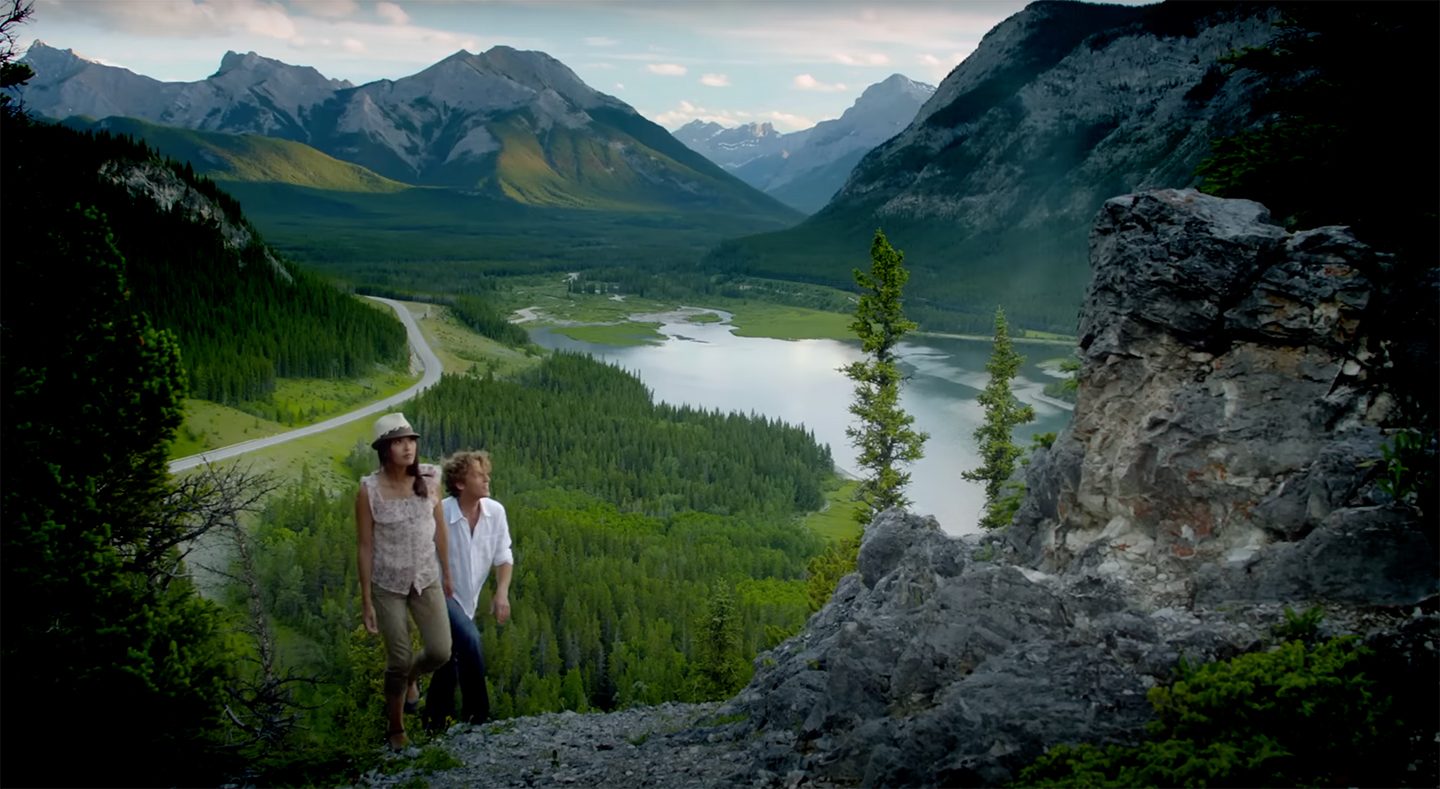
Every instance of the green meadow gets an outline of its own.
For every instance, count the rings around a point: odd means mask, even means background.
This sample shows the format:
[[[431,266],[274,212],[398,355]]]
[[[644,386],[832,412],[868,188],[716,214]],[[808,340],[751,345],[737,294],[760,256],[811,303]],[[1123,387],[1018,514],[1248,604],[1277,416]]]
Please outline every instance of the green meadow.
[[[186,399],[185,419],[170,447],[169,457],[173,459],[315,423],[345,413],[365,404],[400,392],[417,381],[419,376],[407,372],[378,366],[370,375],[356,379],[277,379],[275,389],[269,398],[232,407],[197,399]]]
[[[734,313],[735,335],[746,337],[766,337],[785,340],[808,339],[854,339],[855,335],[848,326],[854,319],[853,315],[754,301],[737,303],[725,303],[724,308]]]
[[[854,497],[859,483],[855,480],[844,480],[838,477],[826,488],[824,504],[820,510],[802,516],[801,521],[805,527],[832,542],[836,542],[860,534],[861,528],[855,518],[855,513],[859,505],[855,502]]]
[[[416,319],[421,331],[440,360],[445,373],[468,373],[491,374],[501,377],[507,377],[537,364],[541,357],[506,346],[471,330],[455,318],[450,309],[442,305],[417,302],[402,302]]]

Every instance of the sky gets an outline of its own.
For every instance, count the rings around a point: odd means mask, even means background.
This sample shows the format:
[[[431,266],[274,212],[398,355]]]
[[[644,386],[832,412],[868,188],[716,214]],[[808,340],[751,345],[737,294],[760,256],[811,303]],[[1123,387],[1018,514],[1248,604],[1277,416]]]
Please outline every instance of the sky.
[[[643,115],[671,130],[697,119],[732,125],[768,121],[781,131],[795,131],[838,116],[869,86],[897,73],[935,86],[974,49],[987,31],[1025,5],[1024,0],[904,0],[862,2],[855,0],[773,0],[769,2],[710,0],[526,0],[35,0],[33,17],[16,32],[22,50],[34,40],[163,81],[197,81],[214,74],[225,51],[250,52],[296,65],[313,66],[327,77],[359,83],[409,76],[462,49],[476,54],[498,45],[545,52],[566,64],[591,87],[627,102]]]

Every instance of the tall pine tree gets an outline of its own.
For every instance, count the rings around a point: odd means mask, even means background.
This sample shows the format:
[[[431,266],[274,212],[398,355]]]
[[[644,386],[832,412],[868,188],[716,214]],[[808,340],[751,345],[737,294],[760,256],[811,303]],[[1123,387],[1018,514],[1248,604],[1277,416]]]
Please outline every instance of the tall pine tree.
[[[986,388],[977,398],[984,408],[985,420],[974,432],[981,459],[981,468],[962,472],[963,479],[982,482],[985,487],[985,508],[980,525],[988,530],[1007,526],[1019,504],[1018,490],[1012,495],[1005,495],[1006,484],[1014,472],[1016,462],[1022,451],[1012,440],[1013,427],[1034,420],[1034,408],[1016,400],[1011,390],[1011,383],[1025,359],[1014,351],[1008,332],[1008,326],[1003,309],[996,307],[993,351],[986,365],[990,380]]]
[[[845,431],[859,452],[858,461],[866,473],[857,490],[857,520],[866,525],[877,513],[891,507],[909,505],[904,493],[911,476],[898,467],[923,458],[923,445],[928,435],[912,428],[914,418],[899,407],[901,375],[894,350],[903,336],[917,327],[903,315],[902,291],[910,275],[903,265],[903,253],[891,246],[881,230],[877,230],[871,248],[872,267],[869,273],[854,269],[854,279],[862,291],[850,329],[860,338],[866,359],[849,364],[841,369],[855,384],[855,399],[849,409],[859,422]]]

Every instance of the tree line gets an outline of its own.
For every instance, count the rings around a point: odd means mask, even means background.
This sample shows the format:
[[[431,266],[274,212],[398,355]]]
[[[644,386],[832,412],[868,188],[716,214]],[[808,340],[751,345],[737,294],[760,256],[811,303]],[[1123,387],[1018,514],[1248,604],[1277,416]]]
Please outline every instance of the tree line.
[[[411,421],[430,442],[425,450],[443,453],[465,448],[489,449],[516,492],[542,488],[579,490],[624,509],[663,517],[688,509],[719,514],[776,514],[819,508],[822,482],[834,471],[829,448],[816,442],[812,431],[758,415],[745,415],[653,402],[650,391],[634,375],[581,354],[559,352],[512,381],[448,376],[409,405]]]

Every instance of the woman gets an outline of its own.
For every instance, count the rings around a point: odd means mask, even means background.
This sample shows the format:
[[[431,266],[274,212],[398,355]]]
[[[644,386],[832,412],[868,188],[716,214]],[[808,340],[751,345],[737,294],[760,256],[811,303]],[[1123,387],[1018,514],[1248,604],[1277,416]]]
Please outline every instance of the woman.
[[[356,501],[357,555],[365,629],[382,635],[387,655],[384,683],[387,741],[392,750],[401,750],[409,743],[404,730],[404,715],[418,700],[418,678],[449,661],[451,640],[445,599],[452,593],[445,522],[439,496],[439,474],[436,467],[418,463],[418,435],[401,413],[391,413],[375,421],[373,446],[381,463],[378,471],[362,478]],[[424,648],[419,657],[413,656],[406,613],[407,608],[420,633]]]

